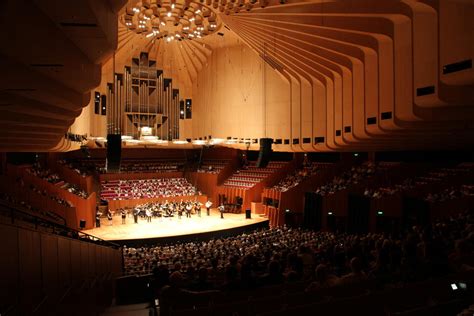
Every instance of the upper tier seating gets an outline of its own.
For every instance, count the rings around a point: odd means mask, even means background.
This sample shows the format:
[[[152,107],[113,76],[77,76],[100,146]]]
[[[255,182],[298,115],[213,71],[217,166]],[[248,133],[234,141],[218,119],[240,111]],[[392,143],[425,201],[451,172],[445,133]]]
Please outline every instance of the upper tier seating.
[[[203,160],[201,164],[197,170],[197,172],[206,173],[218,173],[230,162],[229,160],[215,159],[205,159],[207,160]]]
[[[317,173],[319,169],[319,164],[309,162],[301,168],[297,169],[292,173],[286,176],[284,179],[280,180],[278,184],[274,185],[271,189],[283,192],[285,192],[301,183],[303,180]]]
[[[262,181],[275,172],[281,168],[286,165],[286,162],[273,161],[268,164],[266,168],[257,168],[255,162],[250,162],[242,167],[242,168],[237,170],[224,182],[224,186],[251,188],[256,184]]]

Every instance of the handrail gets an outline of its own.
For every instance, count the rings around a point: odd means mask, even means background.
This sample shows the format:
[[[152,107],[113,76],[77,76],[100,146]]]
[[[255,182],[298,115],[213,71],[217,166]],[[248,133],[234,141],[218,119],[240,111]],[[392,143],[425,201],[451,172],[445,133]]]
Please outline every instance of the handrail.
[[[33,314],[37,312],[48,299],[50,297],[47,295],[45,295],[39,304],[34,308],[32,312]]]
[[[103,246],[111,247],[115,249],[122,248],[118,244],[103,240],[95,236],[88,234],[84,232],[75,230],[64,225],[61,225],[18,209],[4,204],[5,203],[0,203],[0,210],[7,214],[12,220],[13,224],[15,219],[17,219],[34,224],[36,227],[41,226],[52,229],[52,233],[59,235],[85,241],[90,241]]]
[[[12,314],[13,315],[17,315],[14,312],[16,311],[18,307],[18,303],[16,303],[14,304],[9,306],[6,310],[2,311],[2,315],[10,315],[11,312]]]
[[[67,296],[71,291],[73,287],[73,285],[70,285],[64,292],[61,296],[58,301],[58,303],[62,303]]]

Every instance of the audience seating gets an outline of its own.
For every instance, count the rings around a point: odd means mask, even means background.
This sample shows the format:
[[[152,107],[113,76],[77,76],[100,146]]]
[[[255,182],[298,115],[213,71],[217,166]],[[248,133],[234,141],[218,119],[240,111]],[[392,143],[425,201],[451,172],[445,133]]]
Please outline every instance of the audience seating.
[[[235,171],[224,183],[224,186],[236,187],[251,188],[268,177],[268,176],[285,166],[286,162],[281,162],[273,161],[268,164],[266,168],[257,168],[255,162],[248,162],[250,163]]]

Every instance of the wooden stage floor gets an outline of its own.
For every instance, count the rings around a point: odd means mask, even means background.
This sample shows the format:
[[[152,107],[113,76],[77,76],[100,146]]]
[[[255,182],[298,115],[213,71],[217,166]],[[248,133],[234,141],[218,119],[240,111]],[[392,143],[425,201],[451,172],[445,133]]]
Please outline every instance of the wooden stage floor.
[[[268,221],[268,219],[252,213],[252,219],[245,219],[245,213],[238,214],[224,213],[224,219],[220,219],[220,212],[216,209],[211,209],[211,215],[207,217],[205,209],[202,209],[201,218],[193,214],[191,218],[184,216],[179,220],[177,216],[169,218],[153,218],[151,223],[147,223],[146,218],[139,218],[137,224],[134,223],[132,215],[128,215],[126,219],[126,223],[122,225],[122,220],[120,215],[113,216],[112,225],[110,225],[106,217],[101,219],[101,227],[92,229],[84,230],[85,233],[98,237],[104,240],[111,241],[166,238],[216,232],[235,229]]]

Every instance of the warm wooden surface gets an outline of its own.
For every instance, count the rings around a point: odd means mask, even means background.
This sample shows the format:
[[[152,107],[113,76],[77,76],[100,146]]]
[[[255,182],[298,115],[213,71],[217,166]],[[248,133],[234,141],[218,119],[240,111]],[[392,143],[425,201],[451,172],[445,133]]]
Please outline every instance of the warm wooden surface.
[[[155,238],[185,235],[223,230],[244,226],[268,220],[269,219],[253,214],[251,219],[245,219],[245,213],[239,214],[224,213],[224,219],[220,219],[220,213],[215,209],[211,209],[211,214],[208,218],[205,208],[202,208],[201,217],[193,214],[191,218],[186,218],[184,215],[180,220],[177,216],[170,218],[153,218],[151,223],[147,223],[146,219],[139,218],[138,223],[134,225],[133,216],[129,215],[126,219],[126,224],[121,224],[121,219],[120,215],[114,216],[110,226],[106,218],[101,218],[101,227],[85,230],[86,233],[93,235],[105,240],[119,240],[149,238]]]

